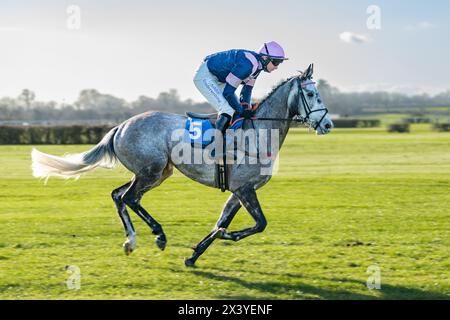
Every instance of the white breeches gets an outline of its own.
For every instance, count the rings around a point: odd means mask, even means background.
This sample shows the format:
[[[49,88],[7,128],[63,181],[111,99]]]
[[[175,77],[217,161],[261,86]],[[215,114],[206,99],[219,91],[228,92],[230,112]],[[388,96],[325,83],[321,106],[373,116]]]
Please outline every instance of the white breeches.
[[[217,77],[212,74],[209,70],[205,61],[199,67],[195,74],[194,79],[194,83],[197,88],[212,106],[217,110],[219,114],[225,113],[231,116],[234,114],[235,110],[230,106],[228,102],[223,95],[223,91],[225,87],[225,83],[220,82]]]

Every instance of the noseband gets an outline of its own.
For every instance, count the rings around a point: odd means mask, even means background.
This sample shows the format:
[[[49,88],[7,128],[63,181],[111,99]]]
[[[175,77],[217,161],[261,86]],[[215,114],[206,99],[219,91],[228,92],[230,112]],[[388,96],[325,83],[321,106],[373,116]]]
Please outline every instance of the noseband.
[[[302,83],[302,82],[301,78],[297,78],[296,81],[298,84],[299,89],[299,93],[297,96],[297,106],[301,105],[300,104],[300,100],[301,100],[305,114],[305,117],[302,117],[301,114],[296,116],[302,120],[299,122],[307,123],[310,119],[310,115],[315,112],[324,111],[325,111],[322,117],[321,118],[314,127],[315,131],[320,125],[323,120],[328,113],[328,109],[326,107],[321,109],[311,110],[311,109],[305,96],[303,88],[307,85],[310,84],[314,84],[314,82]]]

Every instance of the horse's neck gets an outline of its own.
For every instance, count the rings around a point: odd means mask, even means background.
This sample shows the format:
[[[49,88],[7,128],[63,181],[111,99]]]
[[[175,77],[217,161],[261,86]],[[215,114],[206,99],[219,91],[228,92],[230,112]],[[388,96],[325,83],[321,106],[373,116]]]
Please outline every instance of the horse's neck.
[[[255,113],[255,117],[260,118],[275,118],[288,119],[292,118],[291,112],[288,107],[288,99],[290,88],[289,82],[287,82],[280,87],[261,103],[259,107]],[[256,130],[261,129],[266,129],[268,130],[273,129],[279,131],[279,137],[280,139],[279,143],[280,149],[287,134],[289,130],[290,121],[264,120],[254,121],[254,125]]]

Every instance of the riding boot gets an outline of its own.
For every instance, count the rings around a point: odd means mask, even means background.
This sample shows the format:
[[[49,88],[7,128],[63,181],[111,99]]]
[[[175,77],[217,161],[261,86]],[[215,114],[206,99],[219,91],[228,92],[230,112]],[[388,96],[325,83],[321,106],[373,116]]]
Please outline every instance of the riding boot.
[[[222,133],[222,135],[224,135],[229,124],[231,120],[231,116],[225,113],[221,113],[223,114],[220,114],[217,120],[215,125],[217,130],[221,131]]]
[[[216,130],[220,131],[221,133],[216,132],[215,139],[215,141],[219,141],[219,138],[221,141],[221,146],[222,144],[224,150],[221,151],[217,150],[217,154],[215,155],[221,155],[225,150],[225,134],[231,120],[231,116],[225,113],[223,113],[219,115],[217,120],[215,124]]]

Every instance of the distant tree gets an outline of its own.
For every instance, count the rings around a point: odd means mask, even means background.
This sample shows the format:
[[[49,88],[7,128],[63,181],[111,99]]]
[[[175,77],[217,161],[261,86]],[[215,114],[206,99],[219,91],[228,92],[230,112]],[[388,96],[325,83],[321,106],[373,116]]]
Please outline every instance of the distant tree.
[[[78,109],[83,110],[96,110],[101,113],[107,113],[116,112],[120,113],[127,104],[124,99],[120,99],[108,94],[103,94],[94,89],[87,89],[81,91],[77,100],[74,104]]]
[[[176,89],[170,89],[169,92],[162,92],[158,95],[157,100],[160,103],[164,105],[177,104],[180,102],[180,98],[178,93]]]
[[[131,103],[131,107],[133,111],[137,113],[141,113],[153,109],[157,101],[153,98],[141,95],[142,96],[139,96],[137,100]]]
[[[19,102],[23,103],[23,104],[28,111],[32,106],[33,103],[35,99],[35,93],[32,91],[28,89],[24,89],[20,95],[18,97]]]
[[[317,88],[324,101],[327,103],[332,103],[333,98],[335,98],[335,96],[339,95],[339,91],[338,89],[331,86],[327,81],[323,79],[319,79],[317,82]]]
[[[74,104],[74,106],[78,109],[91,109],[95,107],[96,105],[96,101],[97,101],[100,94],[97,90],[93,89],[86,89],[81,91],[77,100]]]

